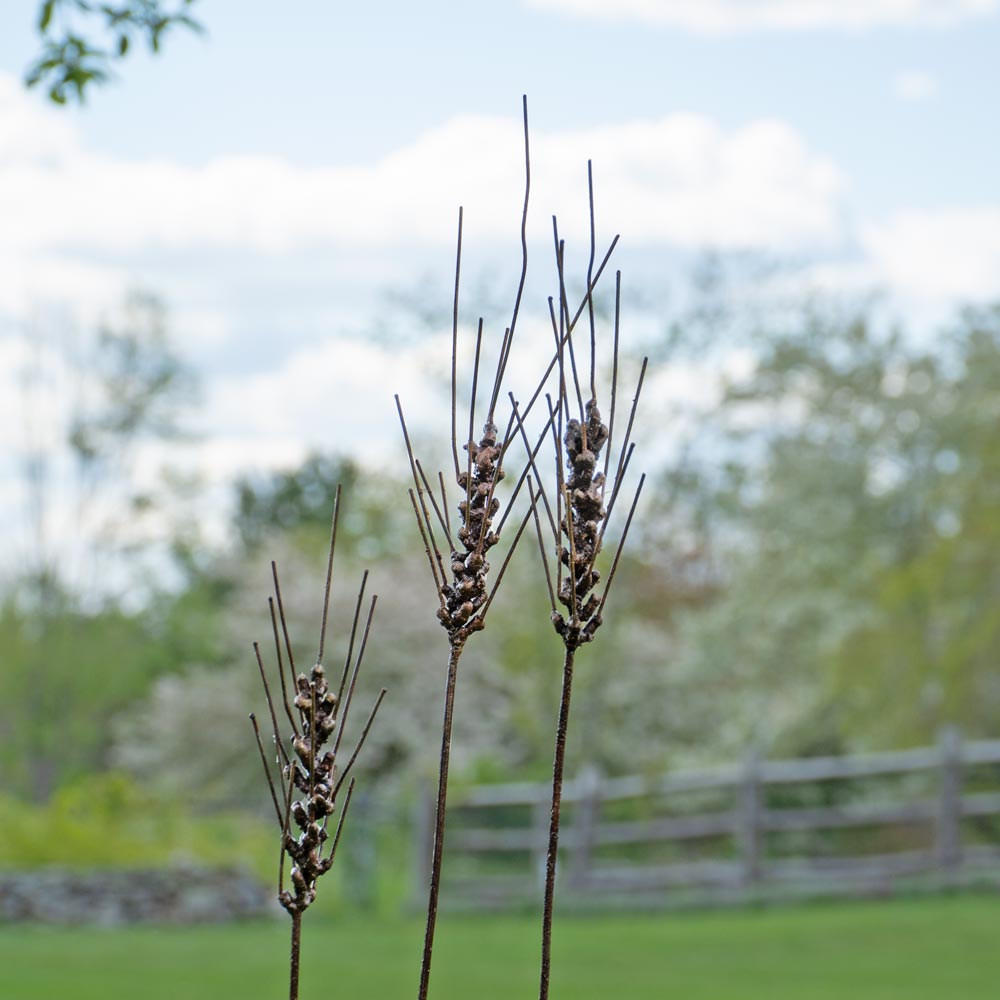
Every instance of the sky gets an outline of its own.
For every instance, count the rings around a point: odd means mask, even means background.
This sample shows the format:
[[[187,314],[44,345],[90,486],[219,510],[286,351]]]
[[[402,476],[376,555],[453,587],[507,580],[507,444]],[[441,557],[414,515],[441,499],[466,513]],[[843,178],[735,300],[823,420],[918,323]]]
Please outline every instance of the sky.
[[[169,36],[158,58],[139,52],[81,107],[56,108],[19,83],[37,48],[34,3],[6,4],[0,12],[0,384],[0,508],[10,503],[20,450],[17,374],[40,331],[59,323],[85,330],[113,312],[127,289],[141,286],[164,297],[178,347],[202,375],[201,440],[184,457],[217,483],[244,469],[294,465],[312,447],[386,459],[399,455],[392,394],[399,392],[423,428],[444,420],[436,387],[448,335],[436,313],[449,304],[458,205],[464,206],[462,327],[468,335],[480,310],[502,327],[520,268],[519,221],[523,193],[522,94],[528,94],[532,173],[529,280],[523,336],[547,337],[545,296],[552,293],[551,216],[558,214],[572,275],[585,269],[588,237],[586,163],[593,162],[599,244],[619,233],[624,286],[650,301],[703,251],[762,253],[786,261],[800,286],[853,294],[879,288],[910,326],[932,328],[963,302],[1000,294],[1000,149],[995,118],[1000,86],[1000,0],[544,0],[351,4],[323,0],[201,0],[194,6],[207,34]],[[653,372],[654,392],[697,391],[698,371]],[[647,334],[653,317],[635,322]]]

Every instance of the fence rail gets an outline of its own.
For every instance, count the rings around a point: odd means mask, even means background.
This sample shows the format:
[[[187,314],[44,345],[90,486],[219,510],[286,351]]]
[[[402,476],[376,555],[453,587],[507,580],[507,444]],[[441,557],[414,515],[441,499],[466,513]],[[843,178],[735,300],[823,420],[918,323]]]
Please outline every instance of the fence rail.
[[[563,793],[564,821],[561,837],[560,894],[564,902],[664,905],[830,893],[882,893],[905,887],[954,885],[983,878],[1000,883],[1000,741],[963,742],[955,730],[947,729],[934,747],[887,753],[767,761],[750,752],[740,766],[663,774],[654,778],[635,776],[605,778],[591,768],[565,784]],[[547,782],[477,786],[455,797],[449,816],[445,895],[465,905],[504,906],[535,897],[542,887],[547,836],[550,786]],[[417,883],[423,887],[432,845],[432,803],[421,802],[416,825]]]

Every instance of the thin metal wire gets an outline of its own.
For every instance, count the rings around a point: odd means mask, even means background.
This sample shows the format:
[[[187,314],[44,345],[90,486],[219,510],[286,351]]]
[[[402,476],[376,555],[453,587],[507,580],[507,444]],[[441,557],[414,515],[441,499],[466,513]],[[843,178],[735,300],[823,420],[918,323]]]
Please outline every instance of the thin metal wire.
[[[358,675],[368,641],[378,595],[373,595],[371,600],[364,630],[355,665],[338,720],[338,726],[332,752],[335,759],[339,750],[347,720],[349,709],[352,702]]]
[[[542,479],[535,464],[535,458],[542,443],[549,432],[550,419],[543,428],[538,441],[533,450],[529,444],[523,422],[518,414],[518,427],[520,431],[528,458],[522,477],[529,474],[529,470],[534,472],[539,494],[543,502],[553,535],[558,540],[558,532],[544,487]],[[513,409],[516,415],[518,405],[512,394],[510,394]]]
[[[258,643],[253,641],[253,648],[264,688],[266,700],[272,723],[273,737],[279,753],[287,763],[289,759],[282,743],[273,701]]]
[[[324,655],[333,567],[337,531],[341,497],[341,484],[338,482],[335,493],[328,561],[324,590],[320,635],[317,659],[316,663],[322,663]]]
[[[469,411],[469,426],[467,443],[466,514],[467,520],[471,513],[472,493],[472,473],[473,451],[475,446],[474,433],[474,423],[476,399],[483,331],[483,320],[481,316],[478,324],[471,393]]]
[[[279,894],[284,891],[284,873],[285,845],[286,840],[289,836],[291,811],[291,806],[294,793],[297,764],[295,760],[290,760],[287,765],[289,773],[287,790],[285,800],[285,813],[282,828],[282,835],[279,868]]]
[[[547,393],[546,398],[550,413],[550,425],[553,431],[554,443],[556,458],[557,483],[556,496],[556,523],[561,531],[563,519],[562,505],[564,490],[562,448],[561,435],[555,433],[556,429],[554,420],[555,414],[551,398]],[[557,531],[556,535],[557,543],[557,592],[561,593],[562,581],[562,545],[561,534]]]
[[[281,649],[281,643],[279,638],[274,598],[269,597],[268,602],[278,666],[278,672],[282,694],[282,699],[287,718],[296,736],[301,735],[289,701]]]
[[[369,572],[366,568],[363,574],[354,611],[349,642],[337,694],[336,709],[339,713],[348,674],[358,627],[361,607],[363,602]]]
[[[629,444],[635,416],[640,395],[648,363],[648,357],[644,357],[642,361],[639,378],[631,407],[625,435],[623,440],[619,457],[619,465],[615,475],[616,484],[621,475],[622,464]]]
[[[595,379],[596,351],[596,336],[593,297],[591,288],[592,282],[592,273],[596,249],[596,239],[592,161],[588,160],[587,168],[588,178],[590,236],[590,253],[587,274],[587,283],[588,289],[587,296],[590,332],[590,383],[591,399],[596,401],[596,383]]]
[[[412,477],[429,542],[428,553],[433,552],[439,567],[442,580],[446,579],[447,575],[445,570],[442,556],[434,537],[433,528],[425,499],[417,466],[417,461],[413,450],[398,394],[395,394],[395,399],[399,418],[404,438],[404,443],[410,465]]]
[[[461,265],[463,209],[460,205],[459,210],[453,312],[451,368],[451,438],[455,472],[456,479],[460,473],[459,457],[458,453],[456,420],[457,414],[457,353],[459,298],[459,289]]]
[[[614,579],[624,546],[646,477],[644,473],[640,479],[626,522],[599,605],[594,616],[602,614],[609,591]]]
[[[630,444],[621,469],[621,474],[616,478],[608,505],[606,514],[601,527],[599,538],[603,540],[605,530],[609,522],[625,478],[629,463],[635,448],[634,443]]]
[[[271,565],[273,579],[280,620],[288,658],[293,690],[296,686],[296,677],[294,659],[284,609],[277,569],[276,562],[272,560]]]
[[[487,531],[487,527],[492,521],[490,510],[494,497],[496,487],[502,473],[502,457],[509,443],[512,439],[512,433],[515,415],[512,411],[500,448],[501,458],[495,463],[485,500],[485,514],[481,523],[477,545],[475,551],[477,555],[481,555]],[[507,511],[513,504],[516,495],[510,498],[507,505]],[[495,534],[499,535],[499,528]]]
[[[602,488],[602,502],[606,491],[614,429],[619,366],[620,311],[621,295],[621,271],[617,270],[616,276],[614,324],[613,345],[613,357],[610,412],[608,427],[608,437],[605,448],[605,455]]]
[[[434,582],[441,606],[445,606],[443,591],[444,582],[439,578],[438,569],[430,549],[430,544],[423,521],[418,509],[414,492],[411,488],[408,493],[422,540]]]
[[[564,496],[566,527],[566,535],[568,539],[570,559],[569,575],[571,604],[572,622],[575,626],[579,622],[577,590],[578,584],[576,560],[575,537],[573,518],[573,510],[568,491],[564,483],[562,489]]]
[[[451,537],[449,523],[439,507],[433,490],[430,485],[419,460],[415,460],[415,464],[425,490],[431,502],[432,506],[441,528],[445,534],[445,538],[451,551],[455,549],[455,544]]]
[[[441,493],[441,501],[445,519],[445,528],[447,537],[451,540],[451,531],[450,518],[448,510],[447,495],[443,472],[439,471],[438,475]],[[452,542],[452,548],[454,549],[454,543]]]
[[[351,779],[346,796],[332,844],[330,854],[328,858],[328,863],[332,864],[340,839],[345,820],[350,804],[355,784],[355,778]]]
[[[573,329],[569,322],[568,305],[566,293],[564,268],[565,260],[565,241],[559,239],[557,220],[553,215],[553,232],[555,243],[559,288],[560,314],[560,333],[565,332],[565,337],[560,337],[560,342],[568,349],[575,393],[578,402],[581,426],[585,437],[585,417],[582,393],[578,373],[572,336]],[[568,418],[568,398],[566,404]],[[588,301],[592,293],[588,292]]]
[[[526,232],[531,179],[527,95],[523,95],[523,116],[525,167],[525,189],[520,231],[522,252],[522,267],[511,320],[502,343],[487,421],[492,423],[503,378],[505,374],[517,322],[526,278],[528,263],[528,256]]]
[[[364,744],[379,708],[386,694],[386,689],[382,688],[375,702],[356,745],[334,788],[332,797],[335,798],[348,774],[351,770]]]
[[[315,681],[310,681],[309,739],[309,759],[308,794],[310,803],[314,797],[315,789],[314,785],[315,775],[316,734],[315,717],[316,696],[317,688]]]
[[[476,617],[479,622],[483,621],[498,589],[525,527],[531,515],[531,508],[529,508],[521,522],[513,542],[509,548],[486,601]]]
[[[536,530],[536,535],[545,576],[551,611],[555,613],[557,611],[550,570],[543,540],[540,520],[537,513],[537,500],[533,488],[530,474],[527,480]]]
[[[558,362],[558,355],[559,349],[557,344],[557,352],[550,361],[522,413],[522,417],[526,419],[540,396],[544,393],[545,387],[552,372]],[[616,235],[604,256],[592,283],[589,287],[587,294],[591,293],[599,281],[607,264],[620,238]],[[569,325],[569,329],[572,330],[586,306],[586,293]]]
[[[255,714],[251,712],[249,716],[252,725],[269,789],[276,813],[277,821],[280,827],[282,823],[282,817],[281,810],[279,806],[275,787],[267,761],[266,755],[263,746]]]

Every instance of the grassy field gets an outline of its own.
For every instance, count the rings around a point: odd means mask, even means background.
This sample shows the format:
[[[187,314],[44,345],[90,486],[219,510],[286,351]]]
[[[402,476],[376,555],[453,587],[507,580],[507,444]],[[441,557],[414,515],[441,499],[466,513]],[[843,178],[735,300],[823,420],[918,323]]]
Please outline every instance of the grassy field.
[[[553,1000],[657,1000],[673,997],[695,1000],[973,1000],[995,998],[1000,978],[1000,898],[953,897],[733,912],[564,919],[556,924]],[[0,996],[5,1000],[218,1000],[275,1000],[286,995],[286,926],[276,923],[189,929],[69,930],[0,926]],[[409,998],[415,991],[422,931],[418,922],[352,919],[305,922],[303,998]],[[438,1000],[506,1000],[531,997],[536,989],[537,928],[531,918],[476,917],[441,921],[431,993]]]

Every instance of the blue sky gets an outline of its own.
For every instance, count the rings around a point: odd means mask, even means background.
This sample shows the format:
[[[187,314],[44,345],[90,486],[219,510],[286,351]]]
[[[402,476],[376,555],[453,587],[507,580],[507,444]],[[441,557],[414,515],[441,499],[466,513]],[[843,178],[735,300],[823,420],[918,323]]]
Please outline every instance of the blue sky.
[[[138,285],[161,292],[170,306],[177,340],[205,378],[204,439],[193,460],[222,478],[245,466],[292,464],[311,446],[331,447],[329,427],[362,422],[362,447],[395,448],[388,380],[429,420],[434,416],[433,366],[445,331],[422,330],[394,345],[371,335],[374,326],[420,326],[385,305],[385,290],[428,288],[430,298],[448,295],[457,204],[467,211],[468,323],[476,319],[472,288],[491,281],[501,302],[518,263],[517,218],[521,194],[520,99],[529,94],[533,153],[532,246],[544,251],[554,210],[575,247],[586,241],[585,163],[594,158],[600,239],[623,232],[621,264],[641,293],[705,248],[762,252],[794,261],[798,285],[849,293],[881,287],[907,321],[938,320],[963,300],[1000,294],[1000,146],[995,125],[1000,78],[1000,0],[524,0],[520,3],[394,2],[364,5],[317,1],[199,0],[207,37],[169,37],[159,59],[139,54],[122,65],[118,82],[94,92],[85,108],[55,109],[17,84],[35,50],[33,3],[6,6],[0,16],[0,370],[12,378],[41,315],[86,326],[115,307],[126,287]],[[663,372],[660,391],[704,391],[705,371]],[[540,271],[529,308],[542,326],[550,269],[535,252]]]
[[[851,178],[859,210],[880,211],[911,205],[973,205],[993,197],[1000,163],[993,111],[1000,81],[1000,20],[994,3],[940,27],[924,25],[919,17],[852,29],[822,24],[810,30],[747,29],[706,33],[677,26],[601,19],[529,5],[440,2],[357,5],[307,0],[284,6],[259,0],[200,0],[207,38],[173,37],[162,60],[141,57],[123,66],[120,83],[95,96],[88,108],[67,113],[83,128],[88,144],[128,156],[165,156],[193,165],[220,154],[277,152],[302,166],[369,161],[417,137],[423,131],[459,113],[511,115],[527,91],[537,128],[575,128],[683,111],[701,112],[730,128],[761,117],[777,117],[792,124],[815,147],[831,154]],[[19,75],[33,50],[34,3],[26,3],[20,21],[7,10],[0,39],[0,69]],[[922,100],[902,100],[892,91],[895,78],[914,71],[930,77],[938,91]],[[942,0],[913,7],[963,8]],[[730,0],[733,9],[766,5]],[[873,0],[868,7],[907,7]]]

